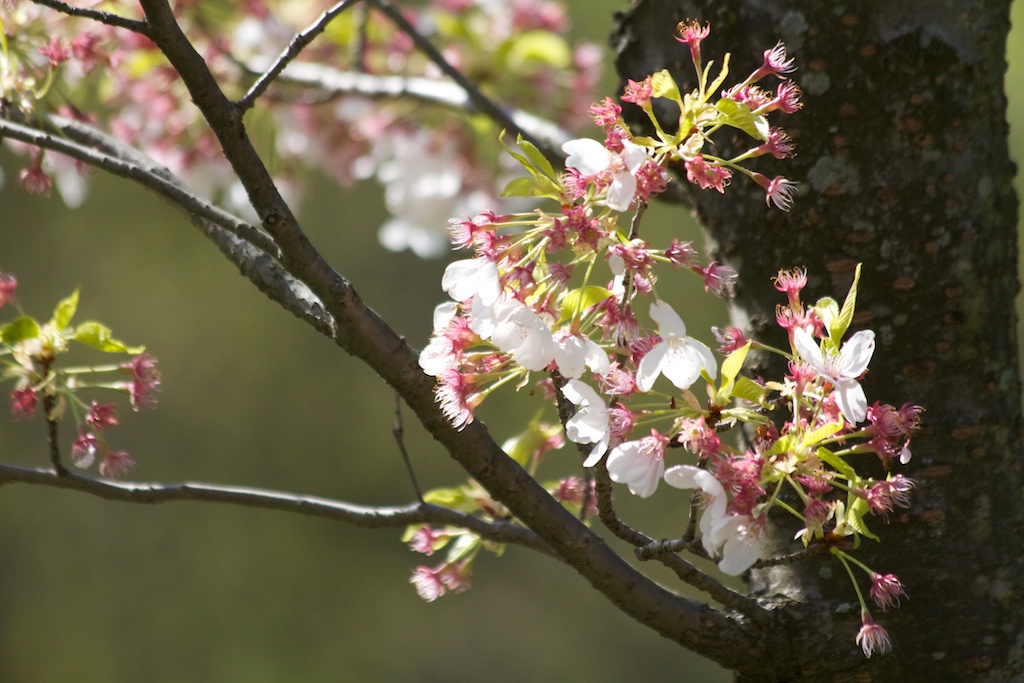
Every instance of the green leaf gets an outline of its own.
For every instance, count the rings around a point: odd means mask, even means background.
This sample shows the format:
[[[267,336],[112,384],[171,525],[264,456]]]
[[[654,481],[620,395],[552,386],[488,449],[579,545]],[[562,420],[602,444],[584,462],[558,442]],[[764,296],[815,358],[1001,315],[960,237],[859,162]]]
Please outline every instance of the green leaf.
[[[526,197],[529,196],[535,196],[536,185],[533,178],[524,177],[520,177],[509,182],[501,192],[499,196],[503,197],[514,196]]]
[[[838,303],[832,297],[823,297],[815,304],[813,308],[819,319],[824,323],[825,327],[829,334],[823,341],[823,348],[828,352],[838,351],[839,347],[837,342],[841,337],[833,337],[833,331],[836,327],[840,312]]]
[[[668,70],[664,69],[652,75],[652,96],[655,97],[670,99],[678,103],[681,108],[683,105],[682,98],[678,86]]]
[[[840,421],[824,425],[809,433],[804,434],[802,439],[803,443],[809,446],[815,444],[828,438],[841,430],[844,422]]]
[[[749,340],[745,345],[729,354],[723,362],[721,368],[722,383],[719,394],[722,398],[727,399],[731,396],[736,377],[741,369],[750,348],[751,344]]]
[[[613,296],[611,291],[599,286],[588,285],[568,292],[562,301],[562,312],[559,323],[578,317],[584,311]]]
[[[113,338],[110,329],[100,323],[91,321],[82,323],[76,327],[71,339],[102,352],[116,353],[139,354],[145,350],[145,346],[136,346],[130,347],[119,340]]]
[[[724,98],[717,101],[715,106],[721,116],[721,120],[725,124],[743,131],[755,139],[763,141],[768,139],[769,125],[766,117],[755,113],[747,106],[728,98]]]
[[[749,378],[744,376],[739,376],[736,381],[731,393],[733,397],[738,398],[754,403],[760,403],[768,390]]]
[[[55,331],[62,331],[68,327],[77,309],[79,295],[79,291],[77,288],[72,294],[59,302],[54,311],[51,322]]]
[[[552,180],[543,176],[535,175],[531,177],[518,178],[509,182],[498,196],[505,197],[513,196],[520,197],[544,197],[560,201],[562,197],[561,188]]]
[[[12,345],[24,340],[38,337],[40,331],[39,326],[36,320],[28,316],[21,316],[8,323],[0,326],[0,341],[6,345]]]
[[[865,499],[858,496],[852,504],[848,508],[846,516],[846,523],[858,533],[866,537],[876,541],[880,540],[878,536],[870,532],[864,520],[864,516],[869,512],[869,506]]]
[[[475,510],[476,507],[474,502],[470,500],[462,488],[439,488],[425,492],[423,497],[425,502],[457,510],[464,509]]]
[[[723,66],[718,76],[712,84],[705,91],[705,100],[717,93],[722,84],[725,80],[729,72],[729,66],[731,54],[726,52],[723,59]],[[703,75],[702,82],[706,82],[707,75],[713,62],[709,61]]]
[[[862,264],[858,264],[856,268],[853,282],[838,316],[834,322],[829,328],[830,336],[836,343],[840,340],[848,329],[852,321],[855,311],[858,285],[861,273],[861,268]]]
[[[549,160],[543,155],[535,145],[519,136],[517,138],[517,144],[527,156],[535,169],[547,177],[553,180],[557,179],[557,175]]]
[[[777,439],[770,449],[767,451],[766,455],[780,455],[788,451],[792,450],[795,443],[795,436],[788,434]]]
[[[848,480],[854,480],[857,476],[855,469],[842,458],[826,448],[822,447],[817,449],[816,455],[818,459],[830,466]]]

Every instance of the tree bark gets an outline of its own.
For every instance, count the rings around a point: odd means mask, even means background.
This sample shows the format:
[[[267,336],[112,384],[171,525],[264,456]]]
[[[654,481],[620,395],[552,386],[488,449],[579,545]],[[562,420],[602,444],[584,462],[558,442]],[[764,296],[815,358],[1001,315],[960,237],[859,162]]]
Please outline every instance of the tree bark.
[[[806,299],[845,296],[857,263],[864,263],[854,329],[873,328],[880,342],[864,384],[870,401],[925,406],[923,429],[912,444],[913,460],[900,471],[918,482],[913,508],[876,527],[883,543],[867,542],[861,557],[878,572],[898,574],[910,595],[900,610],[874,616],[892,635],[893,653],[867,660],[854,644],[860,614],[845,572],[825,558],[752,573],[750,591],[778,611],[788,644],[774,661],[753,662],[738,673],[739,680],[1009,681],[1024,675],[1024,487],[1021,453],[1021,406],[1014,301],[1017,291],[1017,201],[1011,184],[1015,170],[1008,153],[1004,82],[1010,1],[913,0],[835,4],[753,0],[738,2],[642,0],[620,17],[613,40],[620,77],[636,79],[668,67],[683,87],[695,81],[687,50],[671,36],[676,22],[690,18],[711,23],[711,36],[702,44],[705,62],[732,51],[732,83],[762,64],[761,53],[782,39],[799,67],[794,79],[804,88],[805,109],[782,124],[798,143],[796,159],[757,168],[770,177],[781,173],[804,184],[791,213],[766,208],[761,188],[739,177],[723,196],[690,188],[689,199],[714,241],[718,257],[738,270],[740,287],[732,309],[738,324],[763,341],[786,344],[772,314],[781,299],[769,283],[778,270],[806,265],[810,276]],[[789,529],[777,529],[775,552],[791,550]]]

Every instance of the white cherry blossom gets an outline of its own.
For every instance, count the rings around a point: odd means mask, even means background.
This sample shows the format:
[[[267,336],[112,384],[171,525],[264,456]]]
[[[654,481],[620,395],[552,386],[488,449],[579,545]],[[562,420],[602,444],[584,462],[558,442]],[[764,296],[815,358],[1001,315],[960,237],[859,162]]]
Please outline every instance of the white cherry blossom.
[[[820,347],[810,332],[803,328],[797,327],[793,334],[793,345],[799,356],[813,368],[817,373],[835,386],[836,399],[841,413],[851,424],[858,424],[866,419],[867,400],[863,389],[857,380],[866,370],[875,349],[874,332],[869,330],[859,331],[843,344],[838,354]]]
[[[682,320],[667,303],[658,300],[651,305],[650,316],[658,323],[662,341],[655,345],[642,359],[637,369],[636,380],[637,388],[642,392],[650,391],[659,374],[664,374],[678,389],[688,389],[701,375],[704,369],[713,380],[717,375],[717,363],[709,348],[702,343],[686,335],[686,328]]]
[[[472,297],[471,310],[473,318],[469,328],[483,339],[488,339],[503,352],[510,354],[518,364],[532,371],[544,370],[555,358],[555,343],[548,323],[529,307],[513,299],[501,298],[489,305],[484,304],[485,300],[481,292]]]
[[[567,153],[566,167],[576,169],[582,176],[592,176],[609,172],[612,177],[606,193],[605,204],[613,210],[622,212],[628,210],[633,201],[637,187],[636,174],[648,157],[645,149],[628,140],[624,140],[622,153],[611,152],[601,143],[592,139],[582,138],[568,141],[562,145],[562,150]]]
[[[610,478],[617,483],[627,484],[631,493],[642,498],[650,497],[656,490],[665,470],[664,458],[668,439],[652,430],[652,436],[638,440],[626,442],[618,445],[608,454],[607,467]]]
[[[562,393],[576,408],[576,413],[565,423],[566,436],[575,443],[584,445],[593,444],[590,454],[583,464],[587,468],[597,464],[606,452],[610,441],[610,426],[607,406],[594,389],[580,380],[571,379],[561,389]]]
[[[680,465],[668,469],[663,476],[668,485],[682,489],[700,489],[705,495],[706,504],[702,512],[699,526],[703,546],[711,557],[720,559],[718,566],[726,574],[735,576],[744,572],[760,558],[760,538],[749,517],[745,515],[727,514],[728,497],[721,484],[709,471],[689,465]]]
[[[604,376],[609,372],[610,368],[607,352],[596,343],[588,337],[564,332],[560,332],[555,334],[555,362],[561,374],[567,378],[579,378],[587,367],[597,374]]]
[[[445,337],[442,333],[456,314],[458,304],[454,302],[445,302],[435,308],[433,316],[433,335],[428,344],[421,352],[419,356],[419,364],[426,374],[436,377],[441,376],[447,369],[457,369],[460,362],[453,351],[453,343],[449,338]]]
[[[501,287],[496,264],[492,261],[484,258],[474,258],[455,261],[447,266],[443,275],[441,283],[442,289],[455,301],[461,302],[478,296],[481,304],[485,306],[489,306],[497,301],[501,292]]]
[[[548,324],[528,306],[515,302],[501,317],[496,319],[490,340],[503,351],[510,354],[518,364],[532,371],[543,371],[555,358],[555,344]]]

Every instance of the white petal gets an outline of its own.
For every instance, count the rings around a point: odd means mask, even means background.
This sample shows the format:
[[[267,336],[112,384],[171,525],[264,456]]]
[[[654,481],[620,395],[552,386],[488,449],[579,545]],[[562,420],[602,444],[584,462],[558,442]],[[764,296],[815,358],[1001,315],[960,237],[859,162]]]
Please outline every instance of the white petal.
[[[503,351],[511,354],[518,364],[532,371],[541,371],[555,359],[555,346],[551,332],[546,323],[529,307],[516,303],[513,311],[504,319],[496,321],[491,340]]]
[[[843,369],[843,376],[852,379],[856,378],[865,372],[875,349],[874,332],[869,330],[862,330],[853,335],[848,341],[843,344],[840,354],[841,359],[840,365]]]
[[[578,380],[571,380],[563,386],[561,390],[563,394],[573,405],[578,406],[585,404],[601,403],[600,397],[593,388],[585,383]]]
[[[731,576],[737,576],[745,572],[760,558],[760,544],[748,534],[739,536],[733,536],[726,541],[722,549],[722,559],[718,564],[720,570],[724,573]]]
[[[699,468],[688,465],[678,465],[670,468],[665,472],[664,477],[667,484],[676,488],[683,489],[688,489],[699,488],[694,477],[699,472],[704,471]]]
[[[606,432],[602,438],[595,443],[587,457],[583,463],[583,467],[592,467],[598,464],[603,456],[607,451],[610,441],[610,432]]]
[[[672,339],[667,345],[668,350],[665,358],[661,363],[661,371],[678,389],[687,389],[701,376],[701,370],[706,367],[713,378],[716,373],[716,363],[709,349],[701,343],[691,338]]]
[[[610,478],[615,482],[627,484],[632,494],[644,498],[648,497],[654,493],[664,471],[664,462],[662,458],[653,457],[643,449],[641,441],[633,441],[618,445],[608,456],[607,465]]]
[[[488,306],[496,302],[500,294],[501,288],[496,264],[488,259],[477,258],[455,261],[448,265],[442,278],[442,288],[455,301],[465,301],[478,295],[482,304]]]
[[[608,264],[611,271],[614,276],[621,276],[625,271],[625,262],[622,256],[618,254],[611,254],[608,259]]]
[[[436,306],[433,313],[433,330],[436,332],[444,329],[455,316],[458,305],[455,301],[449,301]]]
[[[592,387],[578,380],[570,380],[562,389],[563,395],[577,407],[577,411],[566,423],[566,436],[576,444],[604,444],[596,457],[599,458],[607,448],[610,430],[607,409],[601,398]],[[599,449],[596,445],[588,461],[595,457],[594,453]]]
[[[427,374],[435,377],[439,376],[449,369],[455,368],[457,364],[452,353],[452,342],[444,336],[434,336],[421,352],[418,361],[421,368]]]
[[[818,344],[810,333],[804,328],[798,327],[794,330],[793,337],[793,345],[801,359],[810,365],[819,375],[828,376],[826,367],[823,361],[823,354]]]
[[[586,365],[588,349],[583,338],[576,335],[569,335],[556,342],[555,355],[555,361],[561,374],[567,378],[578,378],[582,375]]]
[[[515,309],[519,305],[518,302],[501,299],[489,305],[484,304],[479,295],[474,295],[470,307],[472,318],[470,329],[483,339],[491,339],[497,324],[507,318]]]
[[[668,469],[664,474],[664,478],[667,484],[676,488],[685,489],[697,488],[706,493],[711,502],[704,510],[702,521],[707,520],[709,528],[720,521],[725,513],[727,505],[727,496],[722,485],[711,473],[704,469],[688,465],[679,465]]]
[[[655,381],[661,372],[661,365],[666,356],[668,350],[667,343],[663,341],[655,345],[641,360],[637,369],[635,380],[637,388],[640,392],[644,393],[648,392],[652,388]]]
[[[647,152],[645,147],[638,145],[628,140],[623,140],[623,150],[622,155],[624,163],[630,174],[635,174],[648,158]]]
[[[586,365],[594,372],[603,377],[610,371],[610,363],[607,352],[595,342],[589,338],[585,337],[584,342],[586,346]]]
[[[635,177],[628,172],[624,172],[616,175],[614,179],[608,188],[605,201],[606,205],[615,211],[623,212],[628,210],[635,196],[637,183]]]
[[[565,163],[566,167],[576,169],[582,176],[590,176],[604,171],[611,162],[611,154],[602,143],[592,139],[584,138],[567,141],[562,146],[562,150],[568,155]]]
[[[663,339],[667,339],[671,336],[686,337],[686,327],[682,320],[670,305],[661,300],[657,300],[651,305],[650,312],[651,318],[658,324],[659,332]]]
[[[856,425],[863,421],[866,417],[867,400],[862,387],[855,379],[842,379],[835,382],[835,396],[841,413],[850,423]]]

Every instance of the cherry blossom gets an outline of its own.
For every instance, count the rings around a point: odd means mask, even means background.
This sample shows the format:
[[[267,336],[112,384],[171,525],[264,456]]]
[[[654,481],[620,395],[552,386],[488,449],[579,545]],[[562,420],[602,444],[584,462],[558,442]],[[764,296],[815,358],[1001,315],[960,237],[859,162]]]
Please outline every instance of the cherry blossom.
[[[628,210],[636,194],[637,184],[636,174],[648,159],[645,149],[628,140],[623,140],[623,150],[621,154],[612,153],[602,144],[592,139],[583,138],[568,141],[562,145],[562,149],[568,156],[565,163],[567,168],[576,169],[583,177],[598,176],[603,184],[607,183],[607,192],[604,202],[609,208],[620,212]]]
[[[484,338],[488,338],[502,351],[511,355],[520,366],[532,371],[544,370],[555,359],[555,342],[548,324],[532,308],[513,300],[501,299],[490,307],[480,308],[474,305],[473,309],[474,319],[471,329]]]
[[[555,345],[555,362],[560,372],[564,377],[574,379],[579,378],[587,367],[601,376],[607,375],[610,370],[610,364],[607,352],[589,337],[562,331],[554,335]]]
[[[870,658],[875,652],[884,653],[891,649],[891,642],[887,631],[881,626],[874,622],[867,610],[862,610],[862,626],[856,637],[856,643],[861,646],[866,657]]]
[[[696,488],[703,492],[706,504],[699,523],[702,545],[713,558],[722,557],[717,566],[725,573],[734,576],[741,574],[757,561],[760,551],[760,536],[751,519],[745,515],[727,514],[728,499],[723,485],[707,470],[687,465],[680,465],[668,469],[664,476],[666,483],[676,488],[685,489]]]
[[[460,260],[451,263],[446,267],[441,283],[442,289],[455,301],[465,301],[471,299],[476,295],[483,306],[489,306],[498,300],[501,289],[496,263],[487,259],[476,258]]]
[[[875,347],[874,332],[869,330],[862,330],[853,335],[842,347],[838,353],[828,351],[817,344],[810,333],[804,327],[798,327],[793,332],[793,345],[800,357],[812,367],[817,373],[835,386],[835,395],[841,412],[844,418],[854,425],[864,421],[867,411],[867,401],[863,389],[857,380],[866,370]]]
[[[712,379],[717,375],[717,363],[709,348],[702,343],[686,335],[686,327],[682,320],[667,303],[657,299],[651,306],[650,315],[659,325],[662,341],[656,344],[641,360],[636,375],[636,383],[638,390],[645,393],[649,391],[659,375],[664,374],[678,389],[688,389],[705,370]]]
[[[449,326],[456,314],[458,305],[454,302],[445,302],[435,307],[433,318],[433,335],[428,344],[421,352],[419,356],[419,364],[426,374],[436,377],[441,375],[444,371],[458,368],[459,359],[452,340],[443,334],[444,330]]]
[[[607,467],[610,478],[617,483],[627,484],[631,493],[642,498],[647,498],[655,492],[665,470],[665,452],[669,439],[655,430],[651,430],[651,435],[639,440],[622,443],[612,449],[608,456]]]
[[[560,391],[576,408],[576,413],[565,423],[566,437],[575,443],[583,445],[594,444],[584,464],[585,468],[595,466],[607,450],[610,442],[610,429],[608,409],[604,402],[594,389],[580,380],[570,379]]]

